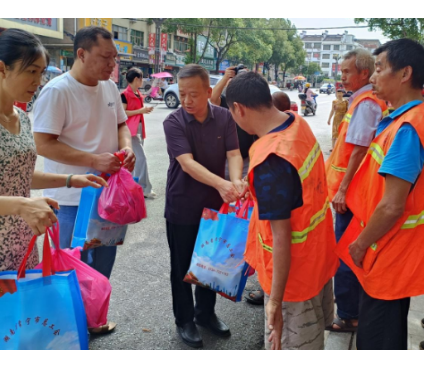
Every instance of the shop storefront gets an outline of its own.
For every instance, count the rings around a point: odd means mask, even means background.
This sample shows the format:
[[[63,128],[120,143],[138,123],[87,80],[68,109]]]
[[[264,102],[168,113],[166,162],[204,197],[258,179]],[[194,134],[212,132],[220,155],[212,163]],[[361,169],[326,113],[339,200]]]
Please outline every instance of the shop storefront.
[[[134,65],[142,71],[144,76],[150,75],[151,70],[150,72],[149,57],[148,50],[140,47],[138,46],[133,46],[133,52],[134,56],[132,59]]]
[[[74,62],[74,55],[72,50],[60,50],[60,63],[59,67],[62,71],[66,71],[65,72],[70,70]]]
[[[216,60],[214,59],[205,58],[201,58],[198,64],[205,68],[206,70],[211,71],[215,71],[216,69]]]
[[[49,37],[59,39],[63,39],[63,18],[0,18],[0,28],[6,29],[11,28],[19,28],[35,34],[41,36]]]
[[[165,71],[166,71],[172,74],[174,77],[175,79],[177,72],[178,74],[179,66],[178,68],[176,64],[177,62],[177,57],[174,53],[170,53],[168,52],[165,57]]]
[[[119,61],[119,76],[118,87],[122,89],[127,87],[127,82],[125,77],[126,73],[130,68],[134,66],[133,58],[136,54],[133,54],[133,45],[128,42],[115,39],[114,40],[118,53]]]
[[[202,57],[199,62],[199,64],[207,70],[210,71],[215,71],[216,69],[215,49],[207,42],[207,38],[205,36],[199,35],[197,39],[197,55]]]

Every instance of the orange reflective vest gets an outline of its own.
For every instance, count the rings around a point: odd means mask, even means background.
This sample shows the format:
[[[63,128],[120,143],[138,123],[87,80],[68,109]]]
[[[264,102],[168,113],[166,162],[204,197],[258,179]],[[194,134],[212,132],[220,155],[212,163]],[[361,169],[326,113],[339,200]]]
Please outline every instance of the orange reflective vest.
[[[406,122],[410,123],[416,130],[424,146],[424,103],[412,108],[394,121],[380,134],[373,141],[361,166],[350,184],[346,197],[347,204],[354,215],[352,220],[344,235],[337,246],[337,253],[340,257],[355,273],[367,294],[375,298],[386,300],[392,300],[424,294],[424,249],[423,244],[424,226],[424,176],[420,175],[415,185],[408,196],[404,213],[389,232],[368,248],[363,261],[363,269],[355,266],[349,254],[348,246],[355,241],[366,225],[383,197],[385,190],[385,179],[378,172],[399,128]]]
[[[295,302],[305,301],[319,294],[324,285],[334,276],[339,264],[338,258],[334,252],[335,244],[332,215],[329,205],[322,152],[318,143],[309,126],[304,119],[292,112],[295,116],[294,122],[284,131],[267,134],[255,142],[250,149],[249,181],[251,194],[254,200],[255,204],[251,218],[245,254],[245,260],[257,271],[260,285],[267,294],[271,294],[271,289],[273,270],[273,237],[269,220],[259,220],[258,213],[257,199],[254,187],[254,168],[260,164],[271,154],[275,154],[291,163],[297,170],[302,184],[303,198],[303,206],[292,211],[291,216],[292,241],[290,270],[283,300]]]
[[[388,108],[384,101],[380,100],[370,91],[366,91],[356,97],[350,106],[342,121],[339,128],[339,135],[334,148],[330,156],[325,163],[328,188],[330,203],[336,194],[345,175],[351,155],[355,145],[350,143],[346,143],[346,136],[351,118],[357,106],[363,101],[367,99],[372,100],[378,104],[382,111],[382,118],[388,114]]]

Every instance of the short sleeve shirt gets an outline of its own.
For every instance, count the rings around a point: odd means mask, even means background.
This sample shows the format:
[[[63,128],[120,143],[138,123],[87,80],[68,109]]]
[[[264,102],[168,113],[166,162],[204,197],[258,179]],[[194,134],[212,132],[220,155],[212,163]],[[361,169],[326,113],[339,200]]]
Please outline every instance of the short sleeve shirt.
[[[259,220],[279,220],[290,219],[292,210],[303,206],[302,187],[299,175],[295,167],[286,160],[275,154],[271,154],[260,164],[254,168],[254,186],[257,199],[259,216]],[[286,129],[294,122],[294,116],[290,113],[290,117],[280,126],[270,132],[278,132]]]
[[[97,86],[87,86],[80,83],[68,72],[51,80],[42,90],[34,105],[34,132],[57,135],[59,141],[77,150],[94,154],[113,153],[119,150],[118,125],[126,122],[127,117],[122,105],[119,91],[115,83],[111,80],[99,81]],[[61,187],[44,190],[43,194],[58,201],[60,205],[73,206],[78,206],[80,201],[81,189]],[[48,173],[63,174],[76,174],[97,173],[93,168],[81,166],[65,164],[46,158],[44,162],[44,171]]]
[[[203,208],[209,208],[217,210],[222,206],[223,201],[217,190],[196,180],[182,170],[181,164],[175,159],[184,154],[192,154],[195,161],[203,166],[212,173],[222,178],[225,178],[225,171],[226,155],[228,151],[237,150],[239,146],[236,130],[236,124],[228,110],[220,107],[209,104],[209,112],[205,122],[199,123],[196,119],[181,108],[170,114],[163,122],[170,164],[168,170],[165,209],[165,218],[171,223],[181,225],[194,225],[199,224]]]
[[[348,128],[345,142],[360,146],[367,147],[369,146],[374,138],[377,127],[382,117],[382,111],[379,105],[375,102],[371,100],[364,100],[357,106],[352,115]],[[349,99],[349,107],[356,97],[364,92],[372,90],[372,85],[369,84],[354,93]]]
[[[414,127],[410,123],[405,123],[399,129],[387,153],[379,170],[379,174],[384,176],[387,174],[397,177],[414,185],[423,168],[424,162],[424,149],[419,137]],[[377,136],[394,121],[398,117],[410,109],[423,102],[419,101],[413,101],[404,105],[393,112],[387,117],[382,120],[377,130]]]

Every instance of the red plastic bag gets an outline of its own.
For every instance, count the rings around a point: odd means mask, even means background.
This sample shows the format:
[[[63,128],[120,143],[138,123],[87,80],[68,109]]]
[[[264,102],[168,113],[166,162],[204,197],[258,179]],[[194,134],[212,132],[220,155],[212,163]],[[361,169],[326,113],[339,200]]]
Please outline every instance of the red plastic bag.
[[[111,222],[122,225],[136,223],[147,217],[143,190],[141,186],[135,182],[130,172],[122,166],[117,173],[111,175],[108,181],[109,187],[104,188],[100,196],[98,203],[98,212],[100,217]]]
[[[58,247],[59,243],[59,226],[52,227],[53,231],[48,230],[50,236],[53,241],[55,248],[51,250],[53,269],[58,272],[63,271],[75,270],[79,284],[87,318],[87,324],[89,328],[97,328],[107,323],[107,317],[111,292],[112,288],[108,279],[85,263],[80,260],[80,254],[81,248],[69,249],[61,249]],[[33,269],[42,269],[42,262]]]

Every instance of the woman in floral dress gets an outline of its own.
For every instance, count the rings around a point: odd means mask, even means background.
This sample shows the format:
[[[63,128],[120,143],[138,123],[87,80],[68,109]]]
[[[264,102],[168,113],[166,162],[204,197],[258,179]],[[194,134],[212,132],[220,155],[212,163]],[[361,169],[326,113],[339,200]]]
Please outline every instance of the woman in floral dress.
[[[58,221],[51,208],[59,208],[58,202],[48,198],[36,198],[30,199],[30,189],[36,189],[60,187],[80,187],[92,186],[97,188],[107,184],[102,178],[92,175],[62,175],[50,174],[34,171],[37,155],[32,133],[31,126],[28,116],[18,108],[14,107],[14,101],[29,102],[40,84],[48,62],[48,54],[37,37],[25,31],[18,29],[10,29],[3,32],[0,36],[0,192],[0,271],[17,270],[27,250],[28,245],[34,234],[39,235],[45,232],[45,228]],[[27,269],[31,269],[39,263],[38,255],[35,249],[29,259],[27,265]]]
[[[341,121],[342,121],[344,116],[348,109],[348,101],[343,99],[344,90],[337,90],[336,95],[337,99],[332,102],[332,109],[329,116],[328,125],[331,125],[331,119],[334,114],[332,132],[332,146],[334,149],[335,142],[338,137],[338,133]]]

